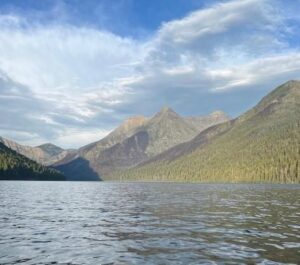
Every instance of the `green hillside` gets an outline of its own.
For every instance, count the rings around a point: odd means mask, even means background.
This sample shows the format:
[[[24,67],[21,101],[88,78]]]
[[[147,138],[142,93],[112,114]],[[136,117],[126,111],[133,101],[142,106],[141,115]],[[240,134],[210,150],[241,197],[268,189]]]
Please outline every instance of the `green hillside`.
[[[219,182],[264,182],[287,183],[300,183],[300,81],[290,81],[278,88],[261,100],[258,105],[233,121],[212,127],[201,133],[193,140],[185,144],[176,147],[162,154],[156,159],[132,169],[110,175],[110,179],[133,180],[178,181]]]
[[[0,143],[0,180],[65,180],[65,178],[62,174],[57,171],[53,169],[48,168],[37,163],[31,160],[7,147],[2,143]]]

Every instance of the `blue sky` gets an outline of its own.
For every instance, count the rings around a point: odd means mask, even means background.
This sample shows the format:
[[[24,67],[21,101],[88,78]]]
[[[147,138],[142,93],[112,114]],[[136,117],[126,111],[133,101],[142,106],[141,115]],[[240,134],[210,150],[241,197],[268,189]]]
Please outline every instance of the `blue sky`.
[[[165,22],[183,17],[190,12],[197,9],[202,8],[213,2],[212,0],[200,1],[202,0],[157,0],[153,1],[145,0],[90,0],[86,1],[78,0],[45,0],[41,1],[31,0],[3,0],[0,2],[1,10],[4,12],[18,14],[18,15],[30,17],[30,19],[40,23],[69,23],[73,25],[93,27],[110,31],[121,36],[131,36],[135,38],[142,38],[153,32],[159,28],[162,22]]]
[[[234,117],[251,107],[264,95],[282,83],[292,79],[300,79],[300,18],[297,11],[300,7],[300,0],[230,0],[224,1],[210,0],[206,1],[194,0],[83,0],[1,0],[0,5],[0,109],[5,115],[0,116],[0,135],[27,144],[35,145],[45,142],[52,142],[64,147],[77,147],[100,139],[129,116],[136,115],[151,116],[166,104],[182,115],[205,115],[215,110],[222,110]]]

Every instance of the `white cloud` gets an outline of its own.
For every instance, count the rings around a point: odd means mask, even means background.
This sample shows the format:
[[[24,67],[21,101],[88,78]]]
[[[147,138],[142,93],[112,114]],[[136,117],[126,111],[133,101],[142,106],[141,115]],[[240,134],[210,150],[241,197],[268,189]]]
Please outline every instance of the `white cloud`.
[[[33,26],[29,28],[25,27],[11,26],[7,27],[0,24],[1,29],[0,34],[0,67],[4,71],[13,79],[30,87],[35,91],[50,90],[73,89],[73,92],[82,89],[110,82],[117,78],[124,77],[132,73],[132,67],[126,67],[126,64],[131,64],[141,59],[143,47],[131,39],[122,38],[108,32],[103,32],[92,29],[84,28],[75,28],[71,26]]]
[[[1,118],[0,129],[20,132],[17,139],[27,141],[38,142],[45,139],[66,146],[83,144],[99,139],[123,118],[132,114],[151,114],[163,105],[170,104],[180,112],[196,111],[210,99],[212,107],[218,109],[223,105],[214,105],[218,100],[211,99],[229,90],[234,99],[235,92],[243,88],[249,91],[258,85],[265,90],[270,89],[274,85],[292,78],[300,78],[300,50],[289,42],[289,35],[295,36],[295,25],[291,23],[296,17],[291,8],[284,11],[279,0],[234,0],[220,3],[192,13],[181,19],[164,23],[147,42],[118,36],[109,32],[83,27],[77,27],[66,24],[54,24],[48,25],[32,24],[25,18],[10,14],[0,15],[0,69],[14,81],[0,87],[0,108],[8,114]],[[0,79],[5,80],[5,74],[1,74]],[[24,137],[31,132],[32,138]],[[245,110],[240,105],[240,111]]]
[[[95,130],[74,129],[67,129],[60,135],[56,138],[56,143],[60,146],[64,146],[68,148],[78,148],[84,145],[97,141],[107,135],[110,131],[108,130],[95,129]]]

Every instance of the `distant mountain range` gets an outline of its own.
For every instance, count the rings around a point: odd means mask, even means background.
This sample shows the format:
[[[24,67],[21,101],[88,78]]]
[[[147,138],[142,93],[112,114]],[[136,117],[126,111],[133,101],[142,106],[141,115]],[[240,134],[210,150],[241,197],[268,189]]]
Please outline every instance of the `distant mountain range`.
[[[76,180],[93,180],[104,179],[110,174],[114,172],[132,167],[176,145],[192,139],[202,130],[212,125],[220,123],[228,120],[227,115],[220,111],[211,114],[205,117],[193,117],[185,118],[180,116],[170,108],[165,107],[159,112],[151,118],[146,118],[141,116],[130,118],[106,137],[99,141],[80,148],[77,152],[70,154],[63,159],[55,163],[53,166],[64,173],[69,179]]]
[[[0,180],[56,180],[56,181],[60,180],[64,180],[66,179],[64,175],[56,170],[48,168],[37,163],[9,148],[0,141]]]
[[[127,120],[103,139],[85,146],[76,150],[65,150],[50,143],[34,147],[21,145],[13,141],[0,137],[0,141],[13,150],[43,165],[52,167],[57,169],[66,175],[68,180],[99,180],[114,172],[132,167],[180,143],[190,140],[194,137],[202,130],[210,126],[229,120],[228,116],[224,113],[220,111],[213,112],[207,116],[185,117],[180,116],[170,108],[165,107],[151,118],[140,116],[132,117]]]
[[[50,143],[34,147],[25,146],[0,137],[0,142],[4,146],[39,163],[61,171],[68,180],[136,180],[159,181],[190,181],[213,182],[263,182],[300,183],[300,81],[289,81],[276,89],[260,101],[258,105],[236,119],[230,120],[226,114],[220,111],[213,112],[207,116],[183,117],[170,108],[165,107],[151,118],[140,116],[130,118],[104,138],[98,141],[82,147],[77,150],[65,150]]]
[[[254,107],[236,119],[211,127],[203,131],[190,141],[180,144],[157,155],[131,169],[111,174],[107,179],[128,180],[182,181],[221,182],[263,182],[300,183],[300,81],[289,81],[276,89],[264,98]]]
[[[72,151],[70,150],[65,150],[61,148],[49,143],[45,144],[35,147],[28,146],[19,144],[14,141],[9,140],[2,137],[0,137],[0,142],[2,143],[13,150],[25,156],[30,159],[35,161],[43,165],[48,166],[62,159],[68,154]]]

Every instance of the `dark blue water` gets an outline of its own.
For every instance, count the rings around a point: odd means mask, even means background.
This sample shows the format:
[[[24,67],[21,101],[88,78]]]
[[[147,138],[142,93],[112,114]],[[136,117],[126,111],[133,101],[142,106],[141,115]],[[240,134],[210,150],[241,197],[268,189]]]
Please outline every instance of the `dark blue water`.
[[[217,185],[154,183],[29,182],[2,182],[0,184],[0,264],[211,264],[300,264],[300,186],[272,185]]]

